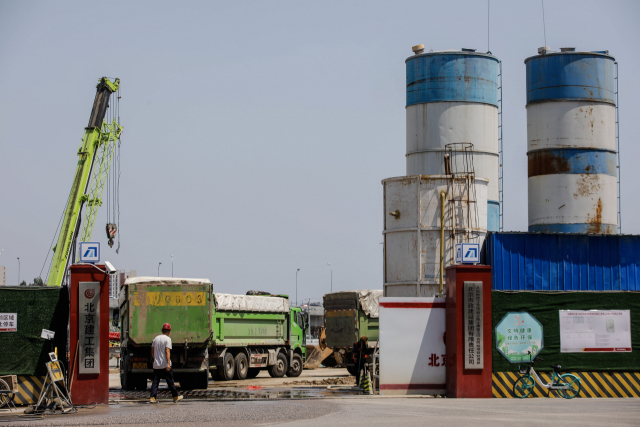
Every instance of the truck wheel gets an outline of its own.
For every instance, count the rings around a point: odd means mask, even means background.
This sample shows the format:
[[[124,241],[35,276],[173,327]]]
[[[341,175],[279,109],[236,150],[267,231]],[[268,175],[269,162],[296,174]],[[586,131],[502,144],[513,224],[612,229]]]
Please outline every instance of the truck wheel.
[[[204,390],[208,389],[209,382],[208,381],[208,376],[209,378],[208,372],[202,372],[204,373],[200,373],[194,374],[193,383],[195,389]]]
[[[130,375],[133,377],[133,382],[135,385],[135,389],[138,390],[143,391],[147,389],[147,380],[146,375],[142,374],[138,374],[134,375]]]
[[[268,368],[269,375],[274,378],[279,378],[283,377],[288,369],[288,364],[287,357],[283,353],[279,353],[276,358],[276,363]]]
[[[218,373],[222,380],[227,381],[232,380],[234,376],[235,372],[235,364],[233,355],[229,353],[226,353],[223,358],[223,363],[218,369]]]
[[[346,365],[346,369],[347,369],[350,375],[355,376],[357,375],[357,366],[354,364],[348,364],[350,365]]]
[[[193,384],[191,376],[187,374],[182,374],[177,381],[180,385],[180,388],[185,390],[189,390],[193,389]]]
[[[294,354],[292,360],[291,365],[285,374],[289,377],[297,377],[301,375],[303,369],[303,365],[302,358],[299,354]]]
[[[260,372],[260,368],[248,368],[246,379],[252,379],[257,377],[258,376]]]
[[[120,372],[120,376],[121,386],[123,390],[131,391],[135,389],[135,385],[133,381],[132,374],[128,369],[130,365],[130,358],[126,353],[122,362],[121,361]]]
[[[235,364],[235,373],[234,377],[238,380],[243,380],[247,377],[247,373],[249,365],[247,358],[245,354],[241,352],[237,354],[234,360]]]
[[[216,381],[220,381],[221,380],[218,369],[217,368],[210,371],[212,380]]]

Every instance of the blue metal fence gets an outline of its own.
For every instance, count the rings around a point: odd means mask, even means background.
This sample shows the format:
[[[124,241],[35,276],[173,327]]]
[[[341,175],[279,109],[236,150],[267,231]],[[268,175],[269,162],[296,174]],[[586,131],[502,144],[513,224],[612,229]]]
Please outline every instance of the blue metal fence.
[[[640,291],[640,236],[622,235],[554,234],[528,233],[490,233],[486,240],[486,263],[492,266],[492,290],[562,291]]]

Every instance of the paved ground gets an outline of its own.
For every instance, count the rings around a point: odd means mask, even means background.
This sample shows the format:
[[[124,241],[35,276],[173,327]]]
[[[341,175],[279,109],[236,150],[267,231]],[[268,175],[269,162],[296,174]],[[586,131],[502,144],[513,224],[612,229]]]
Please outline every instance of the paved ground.
[[[210,382],[208,391],[186,394],[187,398],[177,405],[166,399],[155,405],[146,403],[148,392],[133,392],[139,394],[137,401],[123,401],[90,409],[81,409],[77,414],[48,416],[43,419],[28,419],[0,410],[0,425],[72,425],[76,426],[95,425],[139,426],[146,425],[198,426],[203,425],[231,427],[244,426],[285,425],[299,427],[329,427],[361,425],[366,427],[419,425],[440,426],[508,426],[521,425],[578,426],[582,427],[607,425],[626,426],[640,426],[640,399],[531,399],[519,400],[509,399],[465,400],[424,397],[407,398],[372,396],[357,396],[344,391],[331,391],[320,385],[286,384],[295,381],[314,381],[330,378],[349,378],[345,369],[320,369],[312,371],[304,371],[300,378],[271,379],[265,371],[255,380],[236,382]],[[121,393],[118,374],[111,374],[110,379],[111,396]],[[252,393],[261,393],[271,400],[253,399]],[[239,401],[219,401],[234,396],[251,400]],[[198,393],[208,397],[199,401]],[[246,387],[262,389],[255,391]]]
[[[156,405],[136,403],[104,406],[93,409],[82,409],[79,414],[52,416],[39,420],[24,420],[14,416],[0,415],[0,423],[7,425],[36,425],[40,426],[61,425],[117,425],[121,426],[158,425],[189,426],[202,425],[231,427],[242,426],[285,425],[306,427],[363,426],[397,426],[418,425],[441,426],[510,426],[518,425],[581,426],[636,426],[640,424],[640,399],[527,399],[522,401],[510,399],[466,400],[431,398],[372,398],[345,397],[338,399],[290,400],[224,403],[213,401],[189,401],[177,404],[163,402]]]
[[[322,381],[332,378],[337,378],[347,380],[350,375],[345,368],[323,368],[314,370],[304,370],[300,377],[296,378],[282,377],[284,378],[271,378],[267,371],[261,371],[257,378],[249,380],[237,381],[216,381],[210,380],[209,384],[209,388],[222,387],[228,388],[233,387],[245,388],[249,386],[256,386],[273,388],[274,387],[290,387],[294,385],[297,387],[318,387],[318,384],[300,384],[302,382]],[[109,389],[120,389],[120,378],[118,373],[111,373],[109,379]],[[147,387],[151,386],[150,380]],[[352,383],[355,384],[355,378]],[[291,384],[295,382],[299,383],[297,384]]]

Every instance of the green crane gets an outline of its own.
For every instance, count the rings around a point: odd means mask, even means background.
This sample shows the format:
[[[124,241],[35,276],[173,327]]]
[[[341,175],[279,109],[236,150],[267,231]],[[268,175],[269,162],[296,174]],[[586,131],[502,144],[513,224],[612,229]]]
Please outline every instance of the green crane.
[[[53,249],[54,253],[47,281],[47,286],[62,286],[80,229],[82,209],[85,204],[87,207],[84,219],[84,225],[82,230],[81,241],[88,241],[91,237],[98,209],[102,204],[102,195],[107,179],[116,144],[122,131],[122,126],[114,119],[110,124],[105,119],[111,96],[119,90],[119,78],[112,82],[104,76],[99,81],[93,107],[88,125],[85,129],[80,147],[78,151],[78,161],[74,178],[63,216],[62,225],[56,244]],[[107,224],[107,232],[110,238],[109,244],[113,244],[112,238],[115,234],[116,230],[115,224]]]

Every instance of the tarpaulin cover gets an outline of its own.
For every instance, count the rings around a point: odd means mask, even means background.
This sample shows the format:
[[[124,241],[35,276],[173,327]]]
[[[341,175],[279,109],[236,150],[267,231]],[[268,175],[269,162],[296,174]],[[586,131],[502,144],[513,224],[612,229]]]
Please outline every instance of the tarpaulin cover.
[[[382,290],[354,290],[350,291],[342,291],[324,295],[325,300],[340,300],[344,299],[357,298],[360,306],[367,316],[374,318],[379,318],[379,298],[384,295]]]
[[[146,284],[169,285],[192,284],[210,284],[209,279],[203,278],[183,278],[161,277],[147,277],[143,276],[141,277],[135,277],[126,279],[125,284]]]
[[[289,313],[289,300],[285,298],[266,296],[237,295],[218,293],[214,293],[214,297],[216,304],[216,310],[221,311],[247,311],[264,312]]]
[[[0,332],[0,375],[43,375],[47,373],[45,363],[50,361],[48,353],[53,351],[57,346],[59,359],[64,361],[67,350],[67,327],[69,316],[69,296],[67,287],[0,287],[0,313],[17,313],[17,332]],[[55,332],[55,337],[51,341],[41,338],[42,329],[50,330]]]
[[[518,365],[509,363],[496,349],[495,327],[508,312],[527,312],[534,316],[543,326],[544,349],[538,355],[545,360],[536,362],[535,369],[551,371],[550,365],[561,365],[563,371],[640,371],[640,310],[640,292],[515,292],[492,291],[493,372],[517,371]],[[560,353],[560,331],[559,310],[597,310],[630,310],[632,352],[604,353]]]

